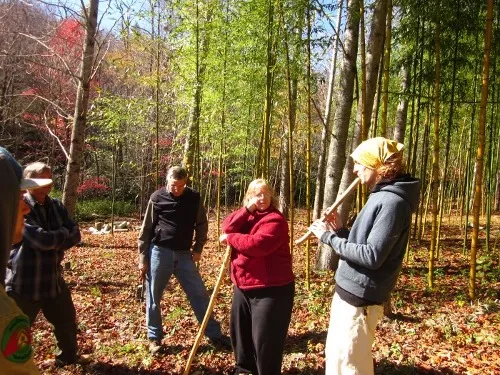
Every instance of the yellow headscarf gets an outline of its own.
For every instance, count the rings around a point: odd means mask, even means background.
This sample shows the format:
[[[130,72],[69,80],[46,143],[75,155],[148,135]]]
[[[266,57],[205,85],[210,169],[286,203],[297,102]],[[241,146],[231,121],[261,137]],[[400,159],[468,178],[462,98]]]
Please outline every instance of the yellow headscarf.
[[[364,141],[354,150],[351,156],[355,162],[371,169],[378,169],[389,157],[403,149],[404,145],[394,140],[387,139],[382,137],[376,137]]]

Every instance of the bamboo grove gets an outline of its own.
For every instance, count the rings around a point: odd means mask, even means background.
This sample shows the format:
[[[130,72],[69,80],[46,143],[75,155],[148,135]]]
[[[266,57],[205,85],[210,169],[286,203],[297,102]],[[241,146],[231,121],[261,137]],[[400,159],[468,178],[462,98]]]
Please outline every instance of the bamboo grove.
[[[404,142],[408,171],[422,180],[421,206],[414,218],[412,241],[430,237],[428,287],[433,289],[433,263],[439,256],[440,229],[448,216],[459,216],[463,227],[463,252],[470,252],[470,298],[474,298],[476,259],[480,252],[498,252],[497,239],[490,237],[491,215],[500,211],[500,174],[499,77],[497,63],[499,52],[499,12],[493,13],[493,0],[340,0],[335,2],[294,0],[207,0],[90,1],[81,9],[76,2],[0,1],[1,86],[0,109],[1,143],[27,161],[44,159],[54,165],[67,207],[75,210],[78,186],[93,178],[107,179],[113,200],[134,200],[140,215],[150,193],[163,182],[167,166],[182,163],[189,168],[192,186],[202,191],[206,207],[216,210],[219,223],[221,208],[241,203],[248,181],[261,176],[269,179],[279,194],[281,209],[289,217],[292,240],[296,208],[307,208],[306,221],[319,216],[353,180],[350,152],[364,138],[381,135]],[[346,200],[339,210],[345,218],[361,206],[367,194],[361,190],[357,197]],[[319,251],[318,266],[331,266],[330,253]],[[487,231],[485,243],[478,243],[478,229],[481,224]],[[473,228],[468,239],[467,225]]]

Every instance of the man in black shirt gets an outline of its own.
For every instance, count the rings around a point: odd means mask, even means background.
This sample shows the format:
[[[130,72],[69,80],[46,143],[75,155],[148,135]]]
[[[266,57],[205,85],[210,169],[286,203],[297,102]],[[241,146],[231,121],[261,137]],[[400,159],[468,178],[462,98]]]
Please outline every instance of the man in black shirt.
[[[145,278],[147,282],[146,291],[146,311],[147,337],[151,341],[150,350],[154,355],[160,350],[163,337],[161,310],[160,304],[162,295],[172,274],[176,277],[186,294],[197,319],[201,323],[204,317],[209,301],[209,297],[202,279],[195,263],[200,260],[202,249],[207,240],[208,224],[205,210],[201,201],[200,194],[186,185],[188,177],[186,169],[175,165],[167,173],[166,187],[161,188],[152,194],[149,201],[139,236],[138,244],[139,248],[139,268],[141,278]],[[207,325],[205,334],[213,344],[225,349],[230,349],[231,345],[228,337],[222,334],[219,323],[211,318]]]

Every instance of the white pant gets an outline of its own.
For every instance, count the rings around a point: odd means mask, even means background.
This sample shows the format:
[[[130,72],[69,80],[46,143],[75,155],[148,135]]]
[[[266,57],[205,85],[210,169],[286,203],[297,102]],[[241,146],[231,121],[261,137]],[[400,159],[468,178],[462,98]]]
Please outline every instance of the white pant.
[[[363,307],[355,307],[345,302],[335,293],[331,305],[331,313],[327,338],[325,351],[326,361],[326,368],[325,375],[373,375],[374,371],[371,351],[376,327],[378,322],[383,314],[383,305],[375,305]]]

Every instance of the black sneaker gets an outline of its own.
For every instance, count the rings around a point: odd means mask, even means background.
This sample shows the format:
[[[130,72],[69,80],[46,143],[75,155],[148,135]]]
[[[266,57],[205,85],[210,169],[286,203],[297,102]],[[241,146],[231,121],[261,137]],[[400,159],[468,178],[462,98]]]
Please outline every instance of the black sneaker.
[[[229,337],[225,335],[221,335],[220,337],[214,338],[209,338],[208,341],[216,348],[228,351],[232,351],[232,346],[231,341]]]

